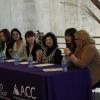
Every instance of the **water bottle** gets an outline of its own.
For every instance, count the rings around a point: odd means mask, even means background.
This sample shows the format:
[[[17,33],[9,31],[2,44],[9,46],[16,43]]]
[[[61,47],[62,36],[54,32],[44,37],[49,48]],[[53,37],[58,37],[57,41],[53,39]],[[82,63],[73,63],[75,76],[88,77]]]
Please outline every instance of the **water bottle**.
[[[15,60],[14,64],[17,65],[21,64],[20,63],[20,59],[18,54],[16,54],[14,58]]]
[[[62,65],[64,73],[65,72],[67,72],[68,68],[68,66],[66,56],[63,56],[62,61]]]
[[[0,54],[0,63],[4,63],[5,55],[3,51],[1,51]]]
[[[28,60],[28,66],[29,68],[33,67],[33,59],[32,55],[29,55]]]
[[[0,50],[0,63],[2,63],[2,55]]]
[[[0,63],[2,63],[2,55],[0,51]]]
[[[3,57],[0,57],[0,63],[4,63],[4,61]]]

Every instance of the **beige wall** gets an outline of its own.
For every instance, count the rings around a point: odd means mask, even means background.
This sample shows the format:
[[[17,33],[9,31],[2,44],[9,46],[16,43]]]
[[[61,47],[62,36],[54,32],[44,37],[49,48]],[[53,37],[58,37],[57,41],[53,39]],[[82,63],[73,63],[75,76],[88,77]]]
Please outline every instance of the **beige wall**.
[[[92,18],[83,10],[78,7],[68,5],[66,2],[70,2],[74,4],[76,4],[76,3],[80,6],[81,3],[85,5],[90,8],[93,12],[94,13],[100,18],[100,11],[89,1],[91,0],[0,0],[0,29],[3,28],[7,27],[7,28],[11,29],[15,27],[19,28],[22,31],[23,35],[28,30],[32,30],[36,31],[38,29],[41,31],[47,33],[45,32],[51,31],[57,34],[58,35],[63,35],[66,28],[73,27],[77,28],[78,29],[85,29],[90,32],[91,35],[100,36],[100,24],[99,24]],[[62,2],[64,3],[61,3]]]

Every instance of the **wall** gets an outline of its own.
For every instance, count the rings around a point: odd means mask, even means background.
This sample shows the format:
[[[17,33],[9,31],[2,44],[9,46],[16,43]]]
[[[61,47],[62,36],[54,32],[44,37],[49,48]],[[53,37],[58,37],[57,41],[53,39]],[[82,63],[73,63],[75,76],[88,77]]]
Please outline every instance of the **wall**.
[[[53,0],[0,0],[0,29],[4,28],[8,28],[11,29],[15,27],[19,28],[23,34],[24,35],[27,30],[33,30],[35,31],[39,29],[41,31],[47,33],[45,32],[51,31],[55,33],[57,35],[63,35],[66,28],[73,27],[77,28],[78,29],[85,29],[90,32],[91,35],[96,36],[100,36],[99,34],[100,30],[100,24],[99,24],[82,9],[79,7],[73,6],[67,3],[77,4],[79,6],[82,4],[86,5],[88,7],[100,18],[100,10],[97,9],[90,1],[90,0]]]

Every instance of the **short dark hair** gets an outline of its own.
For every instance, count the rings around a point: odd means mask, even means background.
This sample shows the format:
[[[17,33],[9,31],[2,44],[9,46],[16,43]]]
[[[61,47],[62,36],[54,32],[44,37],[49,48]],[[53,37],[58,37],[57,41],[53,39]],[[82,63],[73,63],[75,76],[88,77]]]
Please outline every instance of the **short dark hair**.
[[[50,32],[47,33],[47,34],[43,36],[42,41],[43,44],[46,48],[46,44],[45,41],[47,37],[51,37],[53,40],[53,48],[54,48],[58,47],[56,35],[55,37],[54,33]]]

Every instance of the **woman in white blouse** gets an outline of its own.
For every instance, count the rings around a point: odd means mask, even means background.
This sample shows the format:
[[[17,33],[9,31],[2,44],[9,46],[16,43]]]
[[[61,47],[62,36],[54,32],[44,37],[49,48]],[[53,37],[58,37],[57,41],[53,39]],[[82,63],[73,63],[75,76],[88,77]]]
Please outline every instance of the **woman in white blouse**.
[[[16,28],[14,28],[11,32],[11,36],[12,36],[15,42],[14,42],[12,56],[15,57],[16,55],[17,54],[21,60],[22,60],[26,59],[27,55],[26,54],[26,50],[25,46],[26,46],[22,39],[21,34],[21,32]]]

